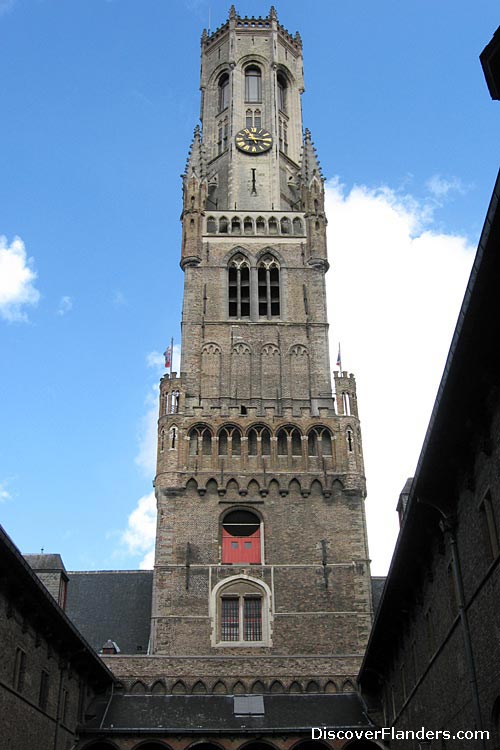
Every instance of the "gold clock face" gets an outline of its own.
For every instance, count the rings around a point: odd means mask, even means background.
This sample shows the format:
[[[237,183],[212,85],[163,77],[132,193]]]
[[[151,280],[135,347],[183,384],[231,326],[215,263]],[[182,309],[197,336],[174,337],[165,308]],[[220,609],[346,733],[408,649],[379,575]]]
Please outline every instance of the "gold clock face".
[[[236,134],[235,139],[236,147],[243,152],[252,155],[258,155],[267,151],[272,147],[273,141],[271,134],[263,128],[251,127],[242,129]]]

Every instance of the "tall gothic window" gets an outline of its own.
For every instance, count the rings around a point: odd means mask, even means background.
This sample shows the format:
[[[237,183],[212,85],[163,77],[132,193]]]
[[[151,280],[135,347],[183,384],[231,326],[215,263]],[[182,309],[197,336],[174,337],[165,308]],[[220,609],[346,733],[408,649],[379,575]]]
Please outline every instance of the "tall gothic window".
[[[259,68],[255,66],[246,67],[245,74],[245,101],[251,103],[257,103],[262,101],[262,97],[261,72]]]
[[[228,145],[228,119],[227,117],[219,123],[218,127],[218,131],[217,152],[219,156],[222,153],[227,149]]]
[[[229,317],[234,318],[250,317],[250,271],[248,261],[241,255],[237,255],[230,260],[228,274],[228,289]]]
[[[253,127],[260,128],[262,127],[261,109],[251,110],[253,109],[246,109],[246,127],[249,128]]]
[[[278,74],[277,79],[278,101],[278,105],[279,109],[283,112],[287,112],[287,83],[285,78],[282,74]]]
[[[227,425],[220,430],[218,444],[218,453],[222,456],[239,456],[241,453],[241,433],[238,427],[231,425]]]
[[[211,455],[211,449],[212,435],[210,430],[207,426],[200,424],[192,428],[189,432],[189,455]]]
[[[255,456],[260,455],[263,456],[270,456],[271,450],[270,432],[268,428],[262,425],[256,425],[250,429],[248,433],[248,456]]]
[[[258,263],[258,288],[259,316],[268,318],[279,317],[280,313],[280,274],[279,265],[275,258],[271,256],[266,256]]]
[[[219,77],[218,88],[218,97],[219,113],[225,109],[229,106],[229,74],[224,73]]]

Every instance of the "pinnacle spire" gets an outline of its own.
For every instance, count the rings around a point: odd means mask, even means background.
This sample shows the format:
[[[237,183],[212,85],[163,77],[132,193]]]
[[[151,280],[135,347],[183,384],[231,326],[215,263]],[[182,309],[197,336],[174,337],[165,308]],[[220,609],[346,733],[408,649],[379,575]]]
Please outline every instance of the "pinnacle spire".
[[[301,176],[303,183],[307,184],[316,175],[323,181],[323,176],[319,160],[318,161],[316,150],[313,144],[310,131],[306,128],[304,135],[301,164]]]
[[[202,142],[200,125],[196,125],[194,131],[193,138],[188,155],[184,177],[188,179],[194,176],[200,179],[204,178],[206,174],[206,162],[203,143]]]

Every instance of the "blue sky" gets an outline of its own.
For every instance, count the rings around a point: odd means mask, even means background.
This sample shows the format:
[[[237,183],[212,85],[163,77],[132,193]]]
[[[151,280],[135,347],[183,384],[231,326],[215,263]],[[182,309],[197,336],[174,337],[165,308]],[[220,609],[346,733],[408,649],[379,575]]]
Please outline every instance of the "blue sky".
[[[22,551],[60,551],[68,569],[137,568],[150,548],[153,519],[151,501],[151,437],[159,375],[158,356],[173,335],[178,343],[183,277],[179,268],[181,175],[199,110],[199,41],[203,26],[215,27],[226,21],[229,3],[199,0],[0,0],[1,75],[0,166],[0,348],[2,355],[0,425],[0,520]],[[414,467],[498,167],[496,149],[500,112],[490,99],[477,57],[499,24],[498,3],[488,0],[397,0],[309,3],[287,0],[277,7],[279,21],[291,31],[300,30],[304,46],[306,92],[303,97],[304,125],[311,130],[328,184],[332,340],[342,340],[344,366],[357,374],[367,469],[370,540],[375,572],[384,572],[394,540],[397,493]],[[238,11],[267,15],[269,4],[256,2],[236,5]]]

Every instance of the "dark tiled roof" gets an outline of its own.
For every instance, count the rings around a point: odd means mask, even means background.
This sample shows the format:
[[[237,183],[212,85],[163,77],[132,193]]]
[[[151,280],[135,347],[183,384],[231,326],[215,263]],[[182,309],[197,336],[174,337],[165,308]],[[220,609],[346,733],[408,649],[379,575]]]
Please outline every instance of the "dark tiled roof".
[[[114,641],[120,649],[121,654],[147,653],[150,629],[153,571],[114,571],[68,572],[69,579],[67,596],[66,611],[69,617],[95,650],[99,651],[108,640]]]
[[[385,583],[386,577],[373,576],[371,579],[372,594],[373,610],[375,614],[377,612]]]
[[[60,570],[65,572],[65,568],[60,554],[55,554],[51,553],[47,554],[42,553],[40,554],[33,554],[29,553],[23,555],[30,566],[34,571],[53,571]]]
[[[105,715],[101,730],[102,717],[100,712],[85,726],[85,734],[94,728],[104,734],[107,730],[114,733],[126,732],[130,730],[167,733],[189,732],[241,733],[259,731],[288,733],[306,731],[310,732],[311,727],[361,728],[370,726],[361,697],[356,693],[338,694],[277,694],[263,696],[264,715],[235,715],[234,696],[208,695],[114,695]]]
[[[41,581],[2,527],[0,525],[0,585],[12,600],[14,605],[25,617],[27,621],[33,620],[36,631],[43,634],[47,641],[72,662],[76,669],[84,671],[99,689],[110,685],[112,681],[111,673],[58,604]]]

